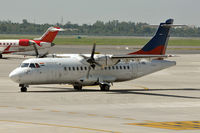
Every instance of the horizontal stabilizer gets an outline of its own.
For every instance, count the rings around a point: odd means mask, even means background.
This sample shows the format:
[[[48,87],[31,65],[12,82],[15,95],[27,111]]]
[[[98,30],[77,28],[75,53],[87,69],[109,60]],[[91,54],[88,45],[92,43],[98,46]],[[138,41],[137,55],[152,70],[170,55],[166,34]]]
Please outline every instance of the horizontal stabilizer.
[[[129,58],[130,60],[130,58],[134,59],[138,58],[136,59],[141,58],[163,58],[172,57],[168,55],[114,55],[110,58],[115,59],[124,59]]]

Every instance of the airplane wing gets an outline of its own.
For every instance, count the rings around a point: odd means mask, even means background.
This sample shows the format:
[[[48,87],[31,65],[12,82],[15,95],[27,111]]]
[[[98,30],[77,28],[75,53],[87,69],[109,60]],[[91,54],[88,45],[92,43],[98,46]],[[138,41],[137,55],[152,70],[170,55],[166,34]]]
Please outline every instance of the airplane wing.
[[[14,52],[16,53],[12,53],[12,55],[18,55],[31,56],[36,56],[36,54],[32,52]]]
[[[10,50],[11,45],[10,45],[6,47],[0,47],[0,53],[9,53],[9,48]]]
[[[16,52],[11,54],[16,55],[30,56],[35,56],[38,57],[36,56],[41,57],[45,56],[45,58],[48,53],[49,52],[40,52],[39,56],[38,54],[37,56],[36,53],[32,51],[29,51],[25,52]]]

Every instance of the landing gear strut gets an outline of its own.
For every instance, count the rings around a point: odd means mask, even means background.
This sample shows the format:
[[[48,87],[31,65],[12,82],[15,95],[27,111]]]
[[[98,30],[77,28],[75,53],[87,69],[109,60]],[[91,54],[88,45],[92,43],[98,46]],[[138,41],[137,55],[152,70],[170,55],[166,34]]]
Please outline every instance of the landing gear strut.
[[[74,89],[78,91],[81,91],[82,89],[82,85],[74,85]]]
[[[21,92],[27,92],[27,87],[29,87],[23,84],[18,85],[21,87]]]
[[[106,84],[101,84],[100,87],[101,91],[109,91],[110,89],[110,85]]]

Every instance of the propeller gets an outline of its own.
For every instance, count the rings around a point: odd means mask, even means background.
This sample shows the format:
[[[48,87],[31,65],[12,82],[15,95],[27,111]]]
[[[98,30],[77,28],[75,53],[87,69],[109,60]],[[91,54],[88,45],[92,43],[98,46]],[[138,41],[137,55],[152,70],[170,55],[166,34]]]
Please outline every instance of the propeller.
[[[87,74],[87,78],[89,78],[89,73],[90,75],[91,68],[95,69],[96,65],[102,67],[102,65],[95,61],[94,56],[96,47],[96,43],[94,43],[93,46],[92,50],[91,55],[90,57],[87,57],[83,55],[79,55],[81,56],[90,64],[89,67]]]

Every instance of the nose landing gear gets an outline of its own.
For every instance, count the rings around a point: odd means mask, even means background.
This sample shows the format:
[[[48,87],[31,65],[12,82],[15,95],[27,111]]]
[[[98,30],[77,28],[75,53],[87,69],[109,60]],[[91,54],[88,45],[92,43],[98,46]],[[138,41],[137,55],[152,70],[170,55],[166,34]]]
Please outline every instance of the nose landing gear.
[[[28,85],[20,84],[19,87],[21,87],[21,92],[27,92],[27,89]]]

